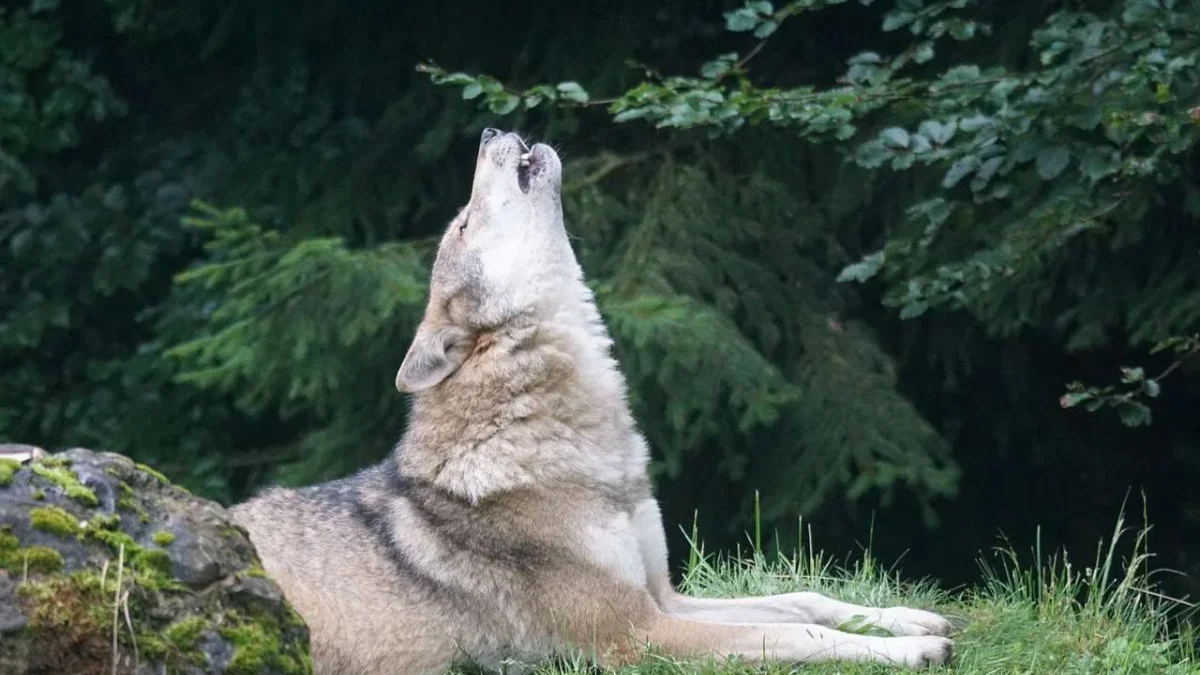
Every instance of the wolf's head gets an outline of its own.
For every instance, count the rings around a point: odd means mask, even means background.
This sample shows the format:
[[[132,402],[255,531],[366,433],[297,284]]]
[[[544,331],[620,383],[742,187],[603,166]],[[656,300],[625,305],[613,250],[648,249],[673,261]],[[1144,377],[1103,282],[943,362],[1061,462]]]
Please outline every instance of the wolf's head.
[[[431,278],[429,299],[424,318],[397,374],[396,387],[403,392],[418,392],[437,385],[456,371],[470,357],[507,328],[571,314],[580,309],[581,291],[586,294],[581,271],[566,236],[560,197],[562,163],[553,149],[541,142],[530,147],[515,134],[485,128],[481,137],[470,200],[450,223],[440,243]]]

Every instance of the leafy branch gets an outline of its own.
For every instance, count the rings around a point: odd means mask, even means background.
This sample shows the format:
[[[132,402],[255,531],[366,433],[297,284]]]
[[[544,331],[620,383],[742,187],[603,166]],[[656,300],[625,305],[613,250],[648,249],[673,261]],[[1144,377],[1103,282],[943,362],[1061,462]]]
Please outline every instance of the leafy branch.
[[[1053,286],[1075,247],[1100,245],[1147,216],[1145,195],[1192,172],[1188,161],[1200,139],[1200,49],[1191,8],[1149,0],[1124,0],[1101,12],[1054,11],[1031,34],[1032,66],[1022,71],[961,61],[933,71],[939,40],[965,41],[992,34],[990,26],[963,13],[974,0],[901,0],[881,18],[883,32],[908,31],[912,41],[891,56],[868,50],[850,57],[835,86],[770,87],[751,82],[746,69],[784,22],[806,11],[842,4],[846,0],[799,0],[777,8],[769,1],[751,0],[724,14],[726,31],[752,34],[757,40],[747,53],[723,53],[700,65],[698,75],[663,76],[646,69],[646,80],[611,98],[594,98],[574,80],[513,90],[491,76],[453,73],[422,64],[435,83],[462,87],[464,99],[481,97],[492,111],[505,115],[521,105],[603,106],[615,124],[639,120],[659,129],[708,128],[714,135],[734,133],[745,126],[768,125],[814,142],[859,140],[846,154],[849,161],[866,170],[933,170],[941,190],[908,207],[900,225],[872,252],[842,268],[838,281],[865,282],[878,276],[890,284],[883,297],[906,320],[940,305],[982,314],[1009,311],[1010,317],[992,319],[992,330],[1011,333],[1035,321],[1021,306],[1029,288]],[[1120,388],[1073,388],[1063,400],[1095,409],[1113,406],[1127,424],[1148,423],[1149,411],[1138,397],[1157,397],[1158,378],[1145,379],[1140,370],[1129,368]],[[1140,339],[1155,340],[1189,330],[1192,324],[1184,317]]]
[[[1151,424],[1152,412],[1141,400],[1157,398],[1161,393],[1161,382],[1192,358],[1200,354],[1200,333],[1185,337],[1174,337],[1160,342],[1152,349],[1151,354],[1172,349],[1176,358],[1156,376],[1146,377],[1144,367],[1122,367],[1120,385],[1090,386],[1075,381],[1067,386],[1067,392],[1059,398],[1061,408],[1073,408],[1081,405],[1089,412],[1095,412],[1106,407],[1115,409],[1122,423],[1131,427]]]

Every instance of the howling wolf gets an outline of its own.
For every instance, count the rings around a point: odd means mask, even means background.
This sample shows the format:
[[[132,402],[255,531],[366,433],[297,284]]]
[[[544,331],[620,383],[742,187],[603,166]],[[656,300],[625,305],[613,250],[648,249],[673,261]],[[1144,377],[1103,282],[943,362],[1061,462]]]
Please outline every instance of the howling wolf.
[[[488,128],[481,137],[470,199],[446,229],[433,267],[427,309],[396,375],[396,388],[412,395],[410,423],[391,456],[350,478],[299,489],[270,488],[232,511],[249,533],[268,571],[310,627],[317,674],[437,674],[460,660],[494,668],[506,660],[531,662],[566,650],[581,651],[605,666],[636,662],[647,646],[681,659],[737,655],[745,662],[846,660],[934,666],[951,660],[950,624],[941,616],[917,609],[860,607],[810,592],[730,599],[695,598],[680,594],[671,586],[662,518],[647,475],[648,446],[634,423],[611,342],[564,229],[561,199],[562,163],[552,147]],[[853,634],[834,629],[858,615],[892,632],[895,638]]]

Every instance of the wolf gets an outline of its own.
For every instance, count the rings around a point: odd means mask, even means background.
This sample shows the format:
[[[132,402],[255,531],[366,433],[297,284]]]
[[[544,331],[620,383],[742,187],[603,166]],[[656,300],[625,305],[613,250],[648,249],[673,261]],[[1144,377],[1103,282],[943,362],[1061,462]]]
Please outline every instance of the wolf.
[[[745,663],[845,660],[916,666],[945,664],[952,659],[951,625],[943,616],[911,607],[862,607],[810,592],[730,599],[691,597],[678,593],[671,584],[662,518],[647,474],[648,446],[633,419],[611,341],[567,236],[561,203],[562,163],[556,151],[544,143],[529,144],[518,134],[488,128],[481,134],[470,198],[444,230],[432,269],[426,310],[396,373],[395,387],[411,397],[407,428],[387,459],[348,478],[301,488],[270,487],[230,510],[248,533],[264,565],[310,628],[313,662],[318,675],[380,674],[435,675],[462,661],[489,668],[575,652],[605,667],[636,663],[649,648],[681,660],[738,657]],[[892,632],[893,637],[847,633],[834,628],[858,616]]]

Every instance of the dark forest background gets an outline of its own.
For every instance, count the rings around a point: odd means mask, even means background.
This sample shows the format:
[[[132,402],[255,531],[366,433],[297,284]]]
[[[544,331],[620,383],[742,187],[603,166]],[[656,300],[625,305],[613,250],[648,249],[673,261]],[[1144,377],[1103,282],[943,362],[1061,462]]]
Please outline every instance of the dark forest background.
[[[1006,537],[1021,550],[1064,548],[1086,565],[1125,505],[1135,519],[1146,506],[1156,564],[1194,576],[1166,578],[1173,591],[1195,593],[1200,564],[1200,391],[1195,374],[1200,326],[1200,73],[1200,5],[1185,1],[971,2],[592,2],[201,2],[194,0],[29,1],[0,7],[0,439],[57,448],[78,445],[130,454],[200,494],[230,504],[269,483],[301,484],[339,477],[383,458],[404,428],[407,402],[391,385],[421,311],[434,242],[467,195],[480,129],[496,125],[554,143],[566,160],[564,198],[567,224],[616,340],[637,416],[654,449],[656,482],[677,552],[695,516],[708,550],[745,545],[759,495],[764,536],[792,545],[801,516],[820,547],[844,554],[866,544],[910,575],[934,575],[952,586],[976,578],[975,556]]]

